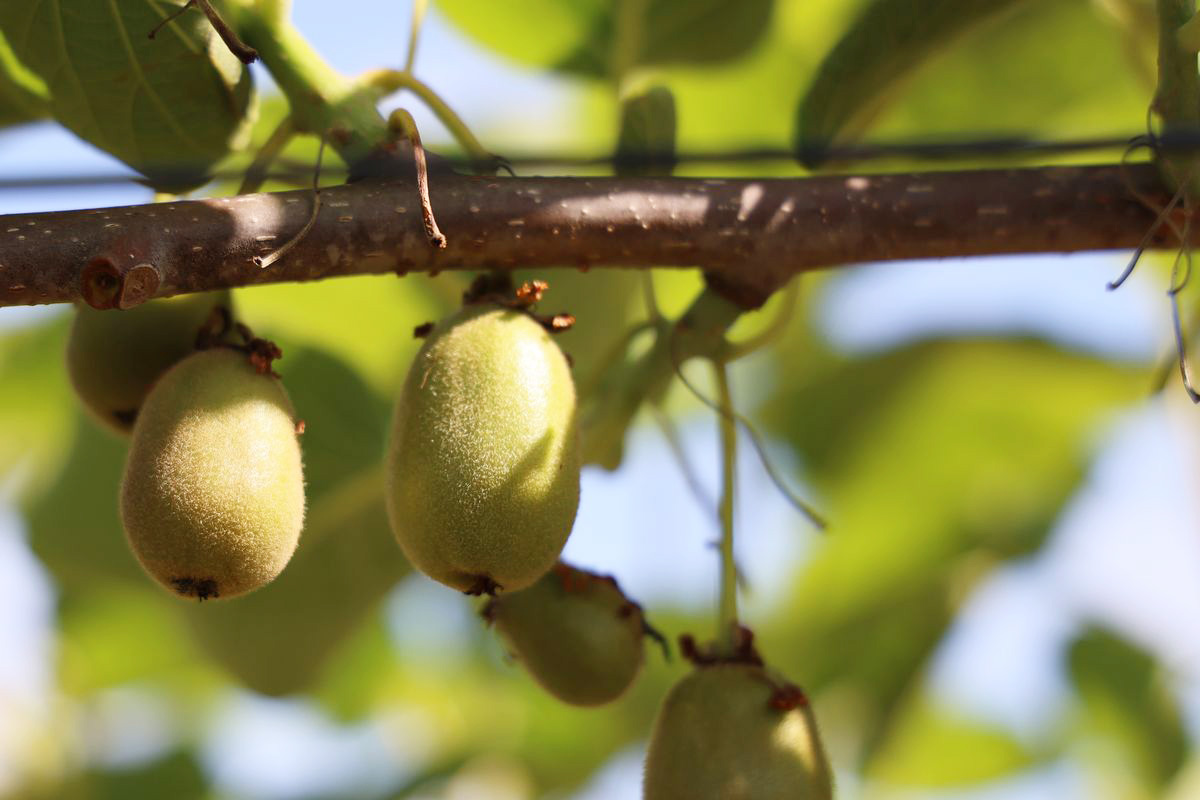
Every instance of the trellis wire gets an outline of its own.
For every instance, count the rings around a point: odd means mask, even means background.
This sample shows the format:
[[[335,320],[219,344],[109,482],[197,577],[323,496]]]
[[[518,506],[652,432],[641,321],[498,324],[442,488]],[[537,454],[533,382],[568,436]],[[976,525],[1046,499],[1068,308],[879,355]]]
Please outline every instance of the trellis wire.
[[[829,167],[845,164],[901,158],[932,161],[995,157],[1043,156],[1112,150],[1124,150],[1134,143],[1154,151],[1173,153],[1200,153],[1200,134],[1199,130],[1152,135],[1101,136],[1059,140],[1010,135],[975,138],[880,141],[854,144],[803,144],[797,149],[766,146],[755,146],[719,151],[698,151],[615,157],[610,155],[520,153],[504,157],[504,163],[514,168],[589,169],[634,166],[723,165],[778,162],[794,164],[799,151],[807,159]],[[135,183],[142,180],[132,172],[88,175],[0,177],[0,190],[95,186]],[[311,180],[312,166],[292,159],[279,159],[280,166],[267,175],[270,180],[305,183]],[[210,175],[212,181],[239,180],[245,169],[225,168]],[[469,169],[472,165],[469,160],[453,156],[442,156],[451,166]],[[331,167],[324,172],[332,176],[345,175]]]

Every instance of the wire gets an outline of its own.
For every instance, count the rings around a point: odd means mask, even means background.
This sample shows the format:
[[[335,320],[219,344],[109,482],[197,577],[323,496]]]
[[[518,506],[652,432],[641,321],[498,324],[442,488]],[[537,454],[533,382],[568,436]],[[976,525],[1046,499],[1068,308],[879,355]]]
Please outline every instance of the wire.
[[[1044,140],[1021,136],[999,136],[969,139],[911,140],[885,141],[845,145],[804,143],[805,154],[818,154],[824,163],[859,162],[901,158],[930,161],[1007,156],[1052,155],[1126,149],[1134,140],[1154,151],[1180,154],[1200,153],[1200,135],[1199,131],[1173,131],[1158,135],[1110,136],[1057,140]],[[620,160],[611,155],[523,153],[506,157],[505,162],[515,167],[574,168],[611,168],[617,166],[653,167],[662,160],[661,156],[622,155]],[[681,152],[672,156],[675,164],[712,165],[774,162],[795,163],[797,150],[779,147],[749,146],[730,150]],[[142,179],[135,174],[114,172],[85,175],[41,176],[13,176],[0,178],[0,190],[10,190],[137,183]],[[311,175],[311,165],[282,159],[283,165],[267,175],[270,180],[304,184]],[[219,170],[210,177],[215,181],[241,179],[245,168]],[[468,169],[474,165],[470,158],[447,156],[450,165]],[[172,170],[157,168],[154,174],[170,176]],[[180,170],[181,175],[192,176],[194,172]],[[339,174],[331,167],[325,174]]]

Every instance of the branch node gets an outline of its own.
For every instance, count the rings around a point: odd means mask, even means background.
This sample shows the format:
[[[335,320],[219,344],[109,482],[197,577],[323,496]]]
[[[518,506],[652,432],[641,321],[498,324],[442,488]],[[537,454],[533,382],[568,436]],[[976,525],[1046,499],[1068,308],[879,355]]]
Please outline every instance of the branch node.
[[[161,282],[159,270],[151,263],[139,263],[129,268],[120,268],[109,256],[100,256],[91,260],[82,271],[80,293],[89,306],[99,310],[133,308],[154,297]]]

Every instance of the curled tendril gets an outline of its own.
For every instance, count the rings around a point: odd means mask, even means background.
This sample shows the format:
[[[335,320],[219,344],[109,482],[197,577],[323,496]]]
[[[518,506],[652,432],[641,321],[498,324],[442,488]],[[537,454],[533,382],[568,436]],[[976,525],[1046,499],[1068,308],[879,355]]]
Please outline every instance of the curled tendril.
[[[749,420],[732,408],[724,408],[700,391],[683,373],[676,349],[677,339],[672,335],[669,350],[674,370],[681,382],[700,402],[724,417],[742,426],[749,438],[759,459],[773,484],[790,503],[819,530],[826,530],[827,522],[820,513],[788,487],[767,453],[763,439],[755,427]]]

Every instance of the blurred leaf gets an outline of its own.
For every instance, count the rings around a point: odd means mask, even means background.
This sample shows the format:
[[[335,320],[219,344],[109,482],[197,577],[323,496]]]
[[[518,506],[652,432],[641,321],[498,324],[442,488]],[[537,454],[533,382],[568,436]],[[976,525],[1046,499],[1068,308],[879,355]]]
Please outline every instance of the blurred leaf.
[[[910,72],[971,27],[1014,5],[1019,0],[871,0],[822,63],[797,112],[797,153],[801,161],[812,168],[825,160],[822,149],[825,145],[856,139],[901,87]]]
[[[84,777],[88,787],[87,797],[91,800],[158,800],[167,796],[174,800],[200,800],[208,796],[207,782],[204,774],[192,753],[178,752],[144,766],[126,770],[111,770],[92,773]]]
[[[283,380],[306,427],[302,438],[309,509],[299,548],[278,579],[245,597],[221,603],[188,604],[182,610],[202,646],[243,684],[264,694],[285,695],[311,688],[334,653],[361,624],[408,567],[390,531],[383,502],[382,458],[390,406],[375,396],[357,373],[338,359],[318,351],[292,349],[279,364]]]
[[[770,414],[826,485],[831,526],[796,583],[785,620],[762,632],[764,641],[778,640],[781,669],[795,664],[795,679],[815,689],[836,681],[857,685],[885,718],[943,633],[965,591],[989,565],[988,552],[1024,552],[1041,544],[1061,506],[1081,480],[1092,435],[1108,415],[1144,392],[1138,372],[1038,343],[1021,341],[953,340],[917,343],[886,354],[851,359],[800,377],[776,398]]]
[[[414,326],[442,317],[449,308],[434,286],[452,276],[447,275],[432,279],[422,274],[399,279],[394,276],[362,276],[323,282],[282,284],[238,289],[234,299],[244,319],[257,334],[277,342],[284,350],[281,368],[286,369],[295,346],[321,349],[347,362],[375,390],[391,396],[399,386],[420,343],[412,334]]]
[[[383,686],[395,669],[396,655],[382,614],[374,613],[330,657],[313,692],[316,700],[326,712],[342,722],[358,720],[373,713],[378,707]]]
[[[1189,739],[1178,707],[1153,656],[1112,632],[1093,628],[1083,633],[1071,646],[1068,659],[1070,672],[1081,702],[1081,723],[1087,737],[1104,737],[1114,741],[1122,758],[1114,764],[1111,750],[1104,750],[1105,769],[1119,769],[1118,763],[1135,773],[1139,784],[1152,788],[1156,796],[1181,769],[1188,755]]]
[[[591,78],[613,77],[615,53],[623,45],[634,49],[624,62],[627,67],[672,64],[707,64],[727,61],[746,54],[764,34],[771,18],[774,0],[741,0],[733,4],[724,0],[645,0],[643,18],[630,21],[636,43],[616,43],[621,4],[596,0],[516,0],[504,3],[480,2],[476,0],[438,0],[439,9],[456,25],[483,44],[518,62]]]
[[[617,165],[616,174],[622,176],[669,175],[674,167],[676,143],[676,116],[674,96],[665,86],[654,86],[626,97],[621,102],[621,118],[616,153]],[[644,163],[651,159],[658,163]]]
[[[1110,24],[1097,9],[1096,4],[1063,0],[1022,3],[991,25],[970,34],[968,41],[943,53],[915,76],[905,92],[880,119],[875,131],[880,137],[927,137],[971,135],[976,132],[1012,133],[1058,139],[1143,130],[1150,91],[1120,53],[1128,46],[1121,30]],[[1056,160],[1091,164],[1099,157],[1092,151]],[[971,110],[969,122],[964,122],[964,110]],[[1119,160],[1120,152],[1113,151],[1112,160]]]
[[[98,582],[84,588],[62,591],[59,603],[59,684],[65,692],[81,696],[96,690],[148,679],[167,683],[177,688],[194,684],[207,677],[206,663],[198,659],[170,606],[184,601],[173,597],[146,578],[143,587]]]
[[[963,788],[1010,776],[1014,773],[1031,767],[1043,760],[1023,746],[1012,734],[995,726],[963,717],[932,705],[928,697],[920,697],[902,711],[898,722],[887,742],[874,758],[867,771],[867,778],[898,786],[930,788]]]
[[[1150,90],[1139,70],[1130,68],[1128,37],[1099,11],[1096,4],[1063,0],[1018,3],[1002,0],[1011,10],[965,33],[957,45],[929,53],[921,68],[906,71],[906,79],[891,86],[875,106],[864,106],[865,112],[880,112],[857,127],[845,129],[841,140],[837,129],[823,130],[813,123],[797,118],[796,139],[830,137],[837,141],[853,141],[869,126],[873,137],[883,141],[910,140],[925,141],[1011,135],[1058,140],[1142,130]],[[1037,158],[1035,163],[1091,163],[1097,159],[1095,151]],[[1032,161],[1028,155],[979,157],[962,163],[988,165]],[[1114,150],[1112,161],[1121,155]]]
[[[73,408],[77,401],[71,394],[66,375],[64,354],[69,320],[65,317],[59,317],[46,324],[0,336],[0,431],[0,489],[15,488],[18,492],[42,488],[65,458],[71,439]]]
[[[13,796],[9,800],[157,800],[168,797],[172,800],[201,800],[207,797],[207,782],[199,764],[190,752],[176,752],[153,762],[124,769],[90,770],[69,775],[62,783],[48,786],[29,787]]]
[[[54,116],[77,135],[117,157],[146,176],[160,190],[180,191],[202,184],[207,171],[229,151],[241,131],[252,98],[250,74],[226,48],[202,14],[189,11],[162,29],[152,41],[147,35],[177,7],[178,3],[128,2],[20,3],[0,3],[0,28],[18,58],[47,84]]]
[[[571,359],[572,373],[577,389],[584,388],[616,344],[620,341],[640,308],[639,289],[643,277],[633,270],[608,270],[585,273],[573,270],[558,269],[552,272],[544,270],[524,270],[513,273],[514,284],[538,278],[547,280],[550,285],[540,308],[546,312],[564,311],[576,316],[576,324],[570,329],[554,336],[554,340]]]
[[[74,443],[67,463],[54,484],[29,506],[30,543],[33,550],[61,587],[84,589],[99,580],[129,581],[138,586],[151,585],[128,546],[119,514],[119,493],[127,448],[127,441],[99,428],[98,423],[76,412]]]
[[[43,118],[49,114],[48,102],[49,98],[45,83],[21,64],[2,33],[0,33],[0,127],[26,122]]]

